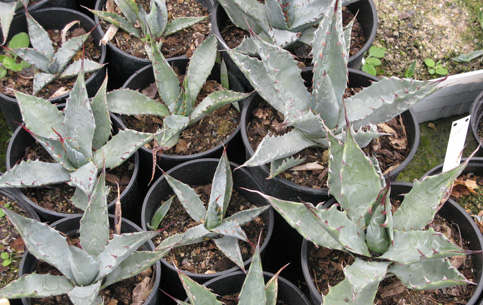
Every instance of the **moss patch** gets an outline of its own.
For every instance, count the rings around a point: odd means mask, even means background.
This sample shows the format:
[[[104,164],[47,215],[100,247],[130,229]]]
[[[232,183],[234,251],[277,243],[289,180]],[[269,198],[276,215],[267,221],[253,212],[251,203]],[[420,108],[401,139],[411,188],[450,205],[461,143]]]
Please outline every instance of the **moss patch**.
[[[2,173],[6,171],[6,154],[8,143],[11,137],[12,133],[5,119],[3,114],[0,112],[0,163],[0,172],[3,172]]]

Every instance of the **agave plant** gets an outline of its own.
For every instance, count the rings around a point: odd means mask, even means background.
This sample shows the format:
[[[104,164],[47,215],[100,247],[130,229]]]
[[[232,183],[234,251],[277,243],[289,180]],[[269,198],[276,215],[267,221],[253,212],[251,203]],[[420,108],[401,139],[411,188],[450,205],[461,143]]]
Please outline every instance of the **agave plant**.
[[[256,0],[218,0],[218,3],[222,6],[233,23],[238,27],[248,31],[252,31],[265,41],[276,45],[285,48],[298,41],[303,43],[308,44],[312,41],[316,25],[329,13],[331,0],[300,1],[294,0],[269,0],[262,4]],[[345,0],[342,5],[347,5],[359,0]],[[245,48],[251,39],[246,39],[240,49]]]
[[[261,262],[259,245],[257,245],[250,267],[245,279],[239,295],[239,300],[238,304],[252,304],[263,305],[276,304],[278,291],[278,277],[281,270],[277,272],[265,285],[262,266]],[[217,300],[217,296],[204,286],[199,284],[181,272],[178,271],[178,273],[190,302],[188,303],[177,300],[177,304],[186,305],[220,305],[224,303]]]
[[[330,289],[328,294],[323,297],[324,304],[373,304],[379,283],[387,276],[397,276],[403,284],[413,289],[434,289],[471,283],[451,265],[447,257],[460,256],[470,253],[453,244],[448,238],[430,228],[425,230],[426,226],[431,223],[436,213],[448,197],[447,192],[453,182],[465,168],[467,161],[450,171],[415,182],[410,192],[405,195],[398,209],[393,214],[390,199],[390,185],[386,183],[375,158],[368,158],[357,145],[352,130],[348,128],[344,145],[329,130],[328,139],[330,144],[329,153],[329,191],[339,203],[326,209],[321,205],[315,206],[310,203],[291,202],[282,200],[262,194],[285,219],[294,228],[306,239],[319,246],[351,253],[355,258],[355,262],[344,269],[345,279]]]
[[[297,67],[297,63],[289,52],[277,46],[269,44],[258,38],[253,39],[259,58],[244,54],[235,50],[228,50],[229,54],[262,98],[283,115],[287,127],[294,128],[282,136],[277,137],[269,135],[264,138],[251,158],[243,166],[258,166],[271,162],[271,178],[289,168],[300,164],[303,160],[290,157],[308,147],[327,147],[328,139],[324,124],[341,140],[346,127],[345,114],[358,133],[354,135],[361,146],[365,146],[374,138],[380,136],[375,125],[390,120],[437,90],[437,82],[418,81],[393,77],[384,78],[350,97],[344,98],[348,77],[347,65],[349,52],[342,24],[341,1],[336,0],[331,4],[330,14],[320,22],[312,42],[313,68],[313,87],[311,92],[307,89],[301,76],[301,70]]]
[[[114,168],[120,165],[126,160],[140,147],[151,140],[155,135],[128,130],[121,130],[111,138],[111,122],[106,102],[107,77],[95,97],[89,100],[85,86],[84,75],[81,71],[67,101],[64,111],[59,110],[57,106],[44,99],[16,92],[16,95],[25,124],[24,128],[40,143],[56,162],[50,163],[37,160],[29,160],[18,163],[0,178],[0,187],[37,187],[54,184],[67,183],[76,187],[73,204],[85,211],[85,197],[90,195],[95,183],[96,177],[102,168]]]
[[[74,77],[78,75],[83,67],[85,73],[92,72],[97,70],[103,67],[103,65],[88,59],[78,60],[71,62],[74,56],[88,38],[90,33],[68,39],[55,51],[53,43],[50,39],[48,34],[36,20],[26,11],[25,13],[27,22],[30,41],[32,48],[17,48],[9,50],[39,70],[34,73],[33,86],[33,95],[37,94],[43,88],[54,80]],[[66,25],[71,27],[71,24]]]
[[[124,16],[111,12],[105,11],[89,10],[100,18],[116,26],[126,32],[130,35],[143,40],[149,42],[157,38],[168,36],[193,25],[205,19],[207,17],[185,17],[177,18],[168,22],[168,11],[164,0],[150,0],[150,13],[146,12],[141,6],[137,4],[135,0],[113,0]]]
[[[27,7],[30,0],[15,0],[13,1],[0,1],[0,25],[2,29],[3,40],[0,44],[4,44],[7,39],[10,27],[10,25],[17,10],[23,6]]]
[[[152,265],[167,253],[167,249],[162,250],[148,251],[136,250],[144,243],[157,235],[159,231],[127,233],[115,235],[110,239],[109,221],[107,211],[107,195],[110,189],[105,186],[105,171],[98,179],[93,192],[86,202],[87,208],[80,221],[79,238],[81,247],[70,245],[64,235],[45,224],[35,220],[21,216],[8,209],[3,208],[5,213],[21,235],[29,252],[38,259],[43,261],[58,269],[63,275],[40,274],[34,273],[21,277],[0,290],[0,298],[40,298],[67,294],[73,304],[92,305],[104,304],[98,292],[110,285],[137,275]]]
[[[156,141],[163,152],[176,144],[182,131],[186,128],[196,123],[214,111],[225,105],[237,102],[247,97],[249,94],[227,90],[221,90],[211,93],[195,106],[196,99],[203,85],[213,69],[217,53],[217,41],[215,36],[210,36],[196,49],[192,56],[183,82],[180,83],[178,76],[168,63],[154,42],[149,49],[157,87],[160,96],[164,104],[151,99],[137,91],[129,89],[122,89],[109,92],[107,96],[108,107],[111,112],[129,115],[156,115],[164,118],[162,129],[156,137]]]
[[[233,180],[230,166],[225,151],[217,166],[212,182],[212,186],[210,198],[206,208],[198,195],[190,186],[177,180],[165,173],[164,177],[173,190],[178,199],[186,211],[193,220],[201,224],[188,229],[183,233],[173,235],[164,240],[158,247],[165,248],[176,247],[201,242],[209,237],[221,251],[240,268],[244,269],[243,260],[239,246],[238,240],[250,242],[247,237],[241,226],[250,222],[270,207],[268,205],[249,209],[238,212],[229,217],[225,217],[231,198],[233,187]],[[150,227],[155,228],[159,225],[168,211],[174,199],[174,195],[160,206],[153,217]]]

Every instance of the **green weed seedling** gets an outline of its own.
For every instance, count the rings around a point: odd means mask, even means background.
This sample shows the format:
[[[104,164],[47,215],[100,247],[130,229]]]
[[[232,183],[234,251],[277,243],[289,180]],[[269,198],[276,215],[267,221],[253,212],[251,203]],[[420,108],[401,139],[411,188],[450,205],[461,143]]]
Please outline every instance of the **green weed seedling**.
[[[425,59],[424,62],[428,69],[428,72],[432,75],[436,74],[441,75],[446,75],[448,74],[448,70],[442,65],[441,61],[435,62],[434,60],[430,59]]]
[[[11,253],[3,252],[0,254],[0,258],[3,260],[2,265],[4,267],[9,266],[12,262],[12,258]]]
[[[373,46],[369,49],[369,53],[367,58],[366,56],[364,63],[362,67],[362,71],[363,71],[370,74],[374,76],[376,76],[377,73],[376,68],[378,66],[382,63],[380,59],[384,58],[385,54],[385,53],[387,49],[383,47],[379,47]]]
[[[4,55],[0,55],[0,79],[6,76],[9,70],[17,72],[21,70],[30,66],[30,64],[23,60],[17,63],[17,55],[11,52],[8,52]],[[22,32],[17,34],[12,38],[8,44],[8,48],[12,49],[17,48],[24,48],[28,47],[30,43],[28,33]]]

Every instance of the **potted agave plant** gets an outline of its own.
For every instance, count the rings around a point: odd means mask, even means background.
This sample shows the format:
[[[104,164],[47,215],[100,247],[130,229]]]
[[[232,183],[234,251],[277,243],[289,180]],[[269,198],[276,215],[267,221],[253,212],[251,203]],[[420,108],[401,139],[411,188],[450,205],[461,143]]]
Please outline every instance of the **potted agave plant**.
[[[142,172],[150,173],[153,168],[153,160],[160,164],[163,169],[167,170],[176,165],[188,160],[204,157],[213,157],[221,155],[223,145],[229,143],[239,132],[239,113],[235,107],[229,105],[245,99],[249,95],[243,92],[243,87],[239,84],[234,76],[229,77],[229,84],[234,90],[225,89],[220,83],[223,79],[220,69],[215,63],[217,52],[217,41],[215,36],[210,36],[197,48],[189,61],[187,59],[171,61],[167,61],[154,43],[149,50],[153,66],[145,68],[130,79],[125,88],[112,91],[107,94],[108,107],[110,111],[122,115],[123,120],[127,127],[147,132],[155,132],[161,130],[155,139],[155,143],[148,148],[144,147],[140,150],[141,158],[145,167]],[[134,89],[143,89],[148,88],[152,80],[154,84],[154,94],[160,97],[155,100]],[[211,128],[211,131],[197,134],[201,128]],[[213,116],[223,121],[216,123],[210,123]],[[196,149],[192,152],[186,148],[192,147]],[[220,109],[224,106],[230,107],[226,110]],[[200,144],[189,144],[198,140]],[[156,160],[152,154],[158,154]],[[202,145],[201,149],[197,148]]]
[[[49,8],[15,17],[7,41],[11,40],[14,35],[21,32],[28,32],[32,47],[20,47],[13,49],[6,48],[4,52],[10,52],[31,65],[19,71],[9,71],[6,77],[1,80],[1,84],[4,88],[0,94],[0,105],[10,127],[14,131],[22,119],[17,102],[13,91],[19,91],[48,99],[53,103],[63,103],[68,96],[68,92],[72,87],[79,72],[82,64],[80,59],[84,54],[83,67],[85,72],[90,73],[86,83],[89,96],[93,95],[101,85],[105,74],[104,62],[106,51],[105,46],[97,46],[102,36],[92,20],[85,15],[71,9],[57,8]],[[55,37],[56,41],[51,41],[51,36]],[[84,51],[80,48],[84,47]]]
[[[112,66],[113,71],[118,77],[115,84],[119,88],[127,79],[131,75],[138,70],[150,64],[149,55],[144,49],[144,44],[152,41],[169,43],[166,38],[189,29],[190,27],[203,21],[208,16],[186,17],[173,18],[168,12],[165,0],[150,0],[149,12],[135,1],[129,0],[98,0],[95,6],[95,10],[90,10],[95,16],[96,23],[99,23],[101,19],[113,25],[107,30],[102,30],[105,35],[103,41],[108,45],[108,58]],[[116,46],[113,41],[109,42],[115,35],[117,28],[122,29],[119,32],[127,33],[130,37],[129,42],[122,46]],[[209,35],[209,31],[202,34],[205,38]],[[180,40],[187,44],[187,38]],[[116,6],[122,14],[117,14]],[[126,40],[121,38],[119,41]],[[189,36],[189,40],[193,39]]]
[[[137,149],[153,138],[153,134],[140,133],[132,130],[120,130],[111,138],[111,118],[107,110],[106,97],[107,78],[95,97],[89,100],[84,79],[84,75],[81,71],[63,112],[47,100],[18,92],[16,94],[25,124],[17,130],[16,135],[20,134],[22,130],[32,136],[42,146],[44,151],[52,158],[53,162],[38,160],[29,160],[18,163],[24,153],[26,146],[18,147],[27,141],[13,139],[9,144],[9,160],[7,164],[8,170],[0,179],[0,187],[17,188],[37,188],[55,184],[61,187],[67,183],[76,188],[70,203],[81,210],[85,210],[84,199],[92,193],[95,179],[102,168],[116,168],[132,155],[136,153]],[[26,201],[46,220],[51,221],[68,215],[61,213],[50,211],[36,204],[30,200]],[[135,176],[130,183],[131,189],[135,191]],[[124,191],[121,200],[126,202],[128,190]],[[114,207],[114,199],[109,206]]]
[[[253,187],[261,189],[245,169],[232,172],[236,165],[229,163],[225,152],[221,159],[202,159],[186,162],[173,168],[156,181],[150,189],[143,204],[141,222],[144,229],[155,229],[172,224],[155,243],[164,248],[174,247],[166,259],[161,260],[167,271],[163,276],[166,283],[172,287],[172,292],[177,298],[182,292],[181,284],[177,279],[176,267],[182,269],[192,278],[201,283],[220,275],[228,274],[240,268],[244,269],[248,263],[252,249],[251,245],[255,244],[259,238],[263,237],[262,250],[266,247],[271,237],[273,226],[273,214],[263,199],[243,189]],[[205,262],[198,267],[200,260]]]
[[[475,304],[481,289],[481,248],[481,233],[477,230],[470,233],[474,228],[463,227],[463,223],[457,223],[464,237],[472,234],[477,237],[471,241],[472,250],[466,250],[455,244],[432,224],[436,214],[448,197],[447,192],[454,180],[465,168],[466,162],[450,171],[415,182],[413,187],[402,197],[399,207],[393,212],[390,180],[385,180],[376,161],[366,156],[358,146],[352,129],[348,127],[343,144],[330,130],[327,130],[330,149],[329,168],[329,191],[335,198],[337,203],[329,206],[321,204],[315,206],[311,203],[286,201],[265,195],[262,195],[307,241],[330,251],[339,250],[341,254],[348,253],[355,258],[350,266],[343,267],[344,279],[329,289],[327,294],[323,296],[318,291],[312,291],[313,304],[366,304],[374,304],[374,299],[382,281],[386,278],[396,277],[408,288],[421,290],[442,288],[458,285],[475,285],[454,267],[454,261],[449,257],[460,257],[471,254],[475,272],[474,280],[478,285],[468,304]],[[462,218],[456,208],[439,214],[452,221]],[[309,270],[304,270],[307,283],[313,283],[314,279]],[[308,251],[305,243],[301,258],[306,260]],[[307,266],[307,262],[302,261],[302,265]]]
[[[114,223],[114,217],[108,217],[107,208],[107,194],[109,190],[105,185],[105,171],[97,179],[92,194],[85,203],[87,208],[82,218],[67,218],[58,222],[55,229],[46,224],[24,217],[4,208],[4,211],[23,238],[30,254],[24,255],[23,268],[24,275],[0,290],[0,298],[43,298],[61,295],[67,295],[73,304],[95,305],[104,304],[99,292],[114,284],[137,275],[155,264],[154,273],[155,284],[145,300],[138,304],[157,304],[158,287],[160,280],[161,269],[158,260],[165,254],[167,250],[154,250],[149,240],[157,235],[160,231],[143,232],[134,230],[139,229],[136,225],[123,221]],[[60,270],[60,275],[35,273],[35,266],[38,262],[34,257]],[[72,238],[75,233],[79,235],[76,244],[69,244],[64,232]],[[119,232],[110,233],[110,223],[118,227]],[[30,299],[23,299],[23,304],[31,304]],[[139,246],[146,249],[138,250]],[[73,223],[78,227],[72,228]]]

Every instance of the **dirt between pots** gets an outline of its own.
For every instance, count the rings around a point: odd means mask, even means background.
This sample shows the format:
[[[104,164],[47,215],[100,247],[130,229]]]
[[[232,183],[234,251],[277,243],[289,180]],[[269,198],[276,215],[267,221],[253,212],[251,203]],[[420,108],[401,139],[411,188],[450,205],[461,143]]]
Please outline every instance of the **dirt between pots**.
[[[164,56],[168,58],[185,55],[190,58],[196,48],[201,44],[211,31],[211,24],[208,17],[202,21],[190,27],[166,37],[160,37],[155,40],[162,41],[162,45],[161,50]],[[168,20],[170,21],[176,18],[183,17],[201,17],[209,15],[208,11],[196,0],[165,0],[168,12]],[[139,58],[149,59],[144,47],[145,43],[141,39],[131,36],[127,33],[119,29],[111,42],[124,52]],[[137,4],[142,6],[149,13],[150,0],[137,0]],[[111,24],[101,20],[101,25],[105,33]],[[116,13],[122,14],[120,10],[116,7]]]
[[[0,92],[11,97],[15,98],[14,92],[18,91],[24,93],[29,94],[33,94],[33,77],[39,70],[33,66],[28,67],[19,72],[15,72],[8,70],[8,75],[0,80]],[[66,93],[70,91],[73,87],[77,77],[72,77],[65,79],[59,79],[55,80],[43,88],[36,96],[46,99],[51,99]],[[98,62],[100,61],[102,53],[98,46],[95,43],[91,35],[87,39],[84,45],[84,51],[82,47],[74,56],[70,63],[82,59],[85,55],[85,58]],[[61,45],[61,30],[47,30],[56,52]],[[70,39],[76,37],[86,34],[88,32],[83,28],[79,27],[67,32],[66,38]],[[5,49],[1,49],[0,54],[4,54],[9,51]],[[94,73],[92,72],[85,75],[86,80]],[[18,62],[21,60],[18,57]]]
[[[465,209],[467,213],[471,216],[476,223],[482,233],[483,233],[483,177],[475,175],[474,173],[468,173],[461,175],[455,180],[451,194],[451,198],[456,201],[459,205]]]
[[[421,305],[433,305],[440,304],[451,305],[464,304],[472,297],[476,286],[475,285],[455,286],[447,288],[432,290],[420,290],[410,289],[403,285],[401,281],[394,275],[383,280],[379,286],[375,301],[376,305],[416,304]],[[328,249],[324,247],[314,248],[310,251],[308,259],[309,271],[314,282],[318,290],[324,295],[329,292],[329,287],[334,286],[344,279],[343,268],[354,263],[354,257],[346,252]],[[437,215],[432,223],[427,228],[432,227],[436,232],[440,232],[450,239],[455,244],[468,250],[468,241],[462,240],[458,228],[455,224],[449,223],[441,217]],[[474,281],[473,265],[471,254],[463,258],[459,257],[450,258],[451,263],[470,281]]]
[[[32,188],[23,188],[22,191],[32,202],[42,207],[59,213],[74,214],[83,213],[83,211],[74,206],[71,202],[71,199],[74,194],[75,188],[64,183],[56,185]],[[107,200],[108,204],[117,198],[117,184],[119,184],[119,192],[122,193],[126,188],[129,183],[134,171],[134,163],[130,158],[121,165],[113,169],[106,170],[106,183],[110,190]],[[25,155],[22,160],[37,160],[54,163],[53,159],[37,141],[26,149]]]
[[[358,20],[353,18],[356,16],[348,9],[344,7],[343,10],[343,25],[345,26],[353,20],[355,21],[352,29],[351,36],[350,56],[351,56],[359,52],[366,43],[362,26]],[[228,17],[227,17],[220,26],[220,33],[229,48],[233,49],[240,45],[244,38],[251,36],[248,32],[234,25]],[[292,50],[293,53],[297,58],[301,67],[312,66],[312,60],[311,47],[304,44]],[[222,9],[221,5],[219,9]]]
[[[220,272],[237,266],[218,249],[213,241],[210,239],[200,243],[174,248],[164,257],[165,261],[176,266],[181,269],[187,271],[200,274],[210,274]],[[153,240],[154,244],[157,246],[165,239],[173,235],[185,232],[189,228],[199,225],[200,223],[193,220],[185,210],[177,198],[175,198],[167,214],[159,226],[160,228],[169,227]],[[242,241],[238,241],[244,261],[250,258],[253,254],[261,232],[260,246],[267,236],[267,225],[261,215],[242,227],[252,245]],[[256,207],[235,190],[233,190],[231,199],[225,217],[228,217],[240,211]],[[211,185],[206,185],[193,187],[195,191],[200,197],[206,207],[208,203],[211,190]]]
[[[162,152],[162,154],[175,155],[189,155],[203,152],[215,147],[225,141],[234,133],[238,126],[240,121],[240,113],[233,105],[227,105],[220,108],[193,125],[187,127],[181,134],[177,144],[173,147]],[[137,115],[129,116],[123,115],[122,119],[124,123],[128,128],[143,132],[154,133],[162,127],[163,121],[161,117],[149,115]],[[224,88],[217,82],[209,79],[203,86],[197,98],[195,105],[198,105],[207,95]],[[156,88],[156,84],[152,84],[140,92],[163,104]],[[153,149],[154,143],[153,141],[144,145],[148,149]]]
[[[8,220],[6,215],[0,216],[0,254],[2,255],[0,267],[0,288],[2,288],[11,282],[17,279],[20,265],[23,254],[25,250],[25,246],[23,240],[12,223]],[[0,205],[13,211],[18,214],[28,217],[25,210],[13,200],[6,196],[0,193]],[[0,214],[4,214],[1,211],[0,209]],[[8,257],[6,259],[2,256]]]
[[[368,146],[363,149],[366,154],[371,156],[375,155],[384,174],[394,170],[397,166],[403,162],[409,153],[409,147],[404,124],[400,116],[383,124],[378,124],[378,131],[385,132],[395,135],[393,136],[382,136],[372,141]],[[306,158],[305,163],[311,170],[288,170],[278,175],[282,178],[303,186],[315,188],[326,188],[328,169],[328,150],[323,148],[315,147],[311,147],[303,150],[297,156]],[[253,116],[247,127],[247,133],[250,144],[255,150],[263,139],[267,134],[278,135],[282,135],[291,130],[291,128],[287,128],[284,122],[283,116],[266,102],[262,101],[259,106],[252,111]]]

